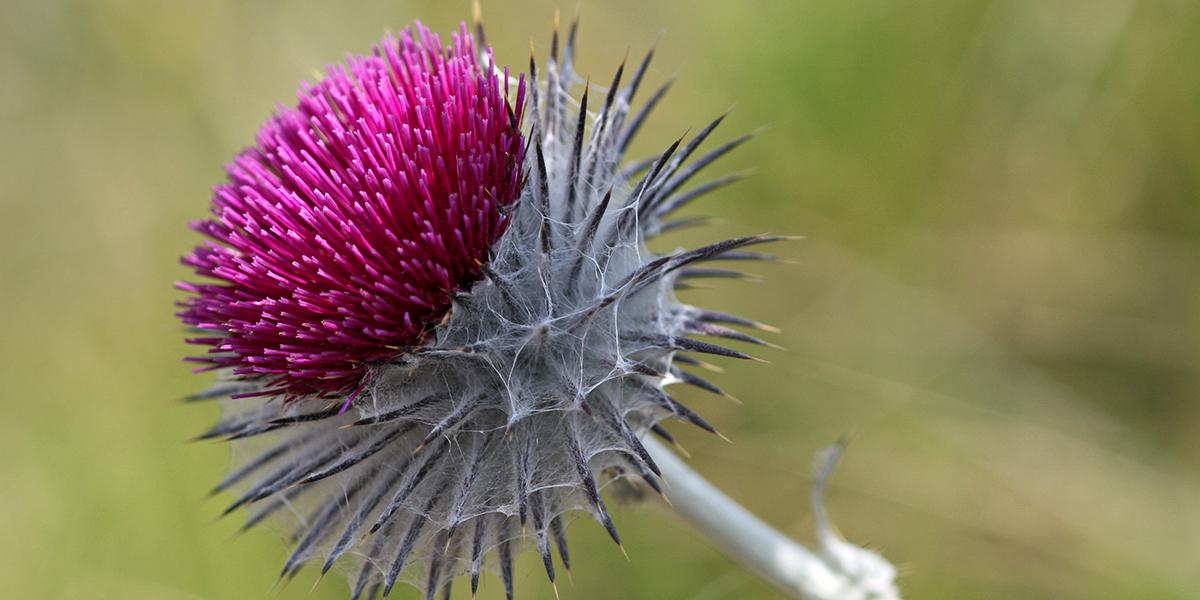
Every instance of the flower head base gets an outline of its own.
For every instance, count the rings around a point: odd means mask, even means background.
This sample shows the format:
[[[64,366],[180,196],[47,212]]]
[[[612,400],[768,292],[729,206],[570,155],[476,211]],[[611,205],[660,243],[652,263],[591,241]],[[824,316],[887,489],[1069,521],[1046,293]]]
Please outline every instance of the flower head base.
[[[522,145],[519,124],[525,87],[518,86],[515,104],[511,106],[489,64],[481,67],[472,37],[464,30],[447,50],[433,33],[419,25],[412,31],[384,39],[369,57],[352,57],[348,65],[331,67],[321,82],[301,88],[297,108],[280,108],[259,133],[257,146],[244,151],[228,166],[229,182],[215,189],[213,219],[194,223],[193,228],[214,240],[183,259],[199,274],[222,282],[179,285],[196,295],[185,302],[180,316],[188,324],[213,333],[190,341],[212,347],[208,356],[196,360],[246,376],[263,376],[268,383],[258,393],[299,396],[345,394],[360,384],[370,368],[424,342],[448,310],[453,293],[467,289],[481,276],[479,266],[508,223],[503,212],[520,192]]]
[[[611,481],[627,477],[661,493],[657,466],[639,439],[649,432],[671,439],[659,422],[672,417],[715,432],[711,425],[663,389],[679,382],[721,394],[717,387],[680,367],[702,365],[697,353],[749,359],[740,351],[690,337],[694,335],[766,343],[728,326],[761,327],[753,321],[680,303],[672,291],[690,278],[737,276],[737,271],[697,266],[709,261],[769,259],[742,248],[779,239],[757,235],[658,256],[645,247],[646,239],[696,220],[668,220],[679,207],[738,178],[729,176],[688,188],[692,177],[748,138],[742,137],[696,155],[722,118],[649,160],[624,165],[625,150],[667,88],[661,88],[636,112],[631,109],[653,52],[627,78],[623,64],[599,102],[573,71],[574,25],[560,56],[557,30],[542,74],[531,60],[528,113],[531,117],[523,158],[513,129],[525,102],[523,83],[492,74],[472,88],[492,98],[468,105],[489,106],[501,96],[497,84],[517,87],[513,116],[481,125],[496,146],[480,152],[482,167],[445,179],[459,195],[423,196],[425,215],[448,209],[461,216],[462,197],[474,198],[481,213],[507,205],[508,193],[521,184],[503,233],[504,215],[481,215],[475,230],[499,238],[473,237],[464,244],[480,263],[431,264],[415,281],[389,271],[388,289],[429,286],[453,301],[449,315],[398,293],[387,298],[403,304],[412,323],[402,344],[374,346],[359,362],[373,364],[352,409],[343,415],[337,396],[324,402],[231,400],[221,421],[203,436],[237,439],[245,459],[216,488],[240,490],[230,510],[251,506],[248,527],[276,514],[294,525],[295,546],[281,573],[288,578],[314,560],[325,570],[350,561],[353,599],[387,595],[398,581],[412,579],[430,597],[462,573],[470,573],[472,591],[489,565],[500,573],[511,598],[513,556],[526,539],[536,548],[552,583],[556,577],[553,548],[569,569],[564,514],[575,510],[590,514],[620,543],[600,490]],[[300,239],[266,230],[211,225],[222,239],[237,239],[242,253],[217,254],[238,266],[216,265],[203,251],[194,260],[236,283],[239,269],[275,264],[276,245],[322,245],[323,231],[305,230]],[[376,236],[363,242],[389,248],[444,248],[458,230],[432,217],[425,229],[383,220]],[[293,376],[270,352],[262,371],[239,361],[217,363],[260,378],[221,384],[201,397],[278,392]],[[362,335],[327,336],[311,347],[331,357],[322,367],[340,375],[336,353],[372,347]],[[221,307],[195,301],[185,319],[236,336]],[[329,279],[323,265],[300,261],[285,288],[304,288]],[[336,315],[349,310],[360,324],[356,295],[336,295],[327,300]],[[405,182],[421,171],[395,161],[375,169]],[[306,321],[305,313],[270,310],[293,319],[298,331],[323,331],[324,323]],[[237,308],[239,287],[199,293]],[[284,204],[279,219],[296,220],[310,208]],[[315,395],[346,389],[318,387],[319,378],[303,379]],[[323,163],[308,178],[341,177]],[[369,288],[378,278],[370,270],[353,281]],[[472,46],[465,35],[457,39],[454,57]],[[232,342],[215,341],[218,351],[239,350]],[[384,124],[397,116],[368,112]],[[371,324],[379,338],[391,330]],[[465,286],[479,272],[483,279]]]

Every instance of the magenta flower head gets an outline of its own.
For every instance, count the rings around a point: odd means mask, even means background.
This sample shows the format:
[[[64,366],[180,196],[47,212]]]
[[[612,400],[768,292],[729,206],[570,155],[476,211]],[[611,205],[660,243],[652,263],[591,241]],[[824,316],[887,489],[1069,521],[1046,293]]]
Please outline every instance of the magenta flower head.
[[[181,319],[204,333],[192,341],[210,349],[199,361],[222,373],[222,381],[196,398],[224,398],[225,416],[201,437],[234,439],[239,462],[215,489],[237,494],[227,512],[247,508],[247,529],[269,518],[285,523],[294,546],[280,576],[291,579],[307,564],[347,568],[353,599],[388,595],[399,580],[414,583],[430,597],[465,573],[474,592],[483,570],[498,572],[511,598],[513,556],[526,545],[537,549],[551,583],[556,579],[556,562],[569,569],[565,518],[574,511],[589,514],[621,543],[600,490],[620,479],[662,494],[659,467],[643,440],[649,433],[672,440],[662,421],[676,419],[715,433],[713,426],[665,390],[678,383],[723,393],[687,368],[708,366],[698,356],[750,357],[711,340],[765,343],[737,328],[764,328],[754,321],[681,303],[673,291],[696,277],[738,277],[738,272],[702,263],[770,259],[743,248],[780,238],[761,236],[739,238],[659,255],[647,249],[647,239],[699,220],[671,218],[680,207],[738,178],[724,177],[691,186],[694,177],[749,136],[699,152],[722,118],[646,160],[626,162],[629,144],[668,87],[657,89],[637,111],[633,107],[653,52],[628,74],[623,63],[607,87],[587,85],[573,70],[575,26],[560,49],[557,29],[542,69],[531,59],[528,80],[498,70],[464,27],[448,47],[419,24],[301,89],[297,108],[283,108],[261,129],[256,146],[237,156],[214,196],[214,217],[194,227],[212,240],[183,259],[206,281],[186,284]]]
[[[447,50],[430,30],[418,25],[412,31],[384,39],[369,57],[352,57],[347,65],[330,67],[324,80],[301,88],[297,108],[281,107],[259,132],[257,145],[244,151],[227,168],[229,182],[215,189],[212,219],[195,223],[192,227],[213,240],[183,259],[199,274],[221,283],[179,284],[194,295],[179,314],[186,324],[219,334],[188,340],[211,348],[206,356],[193,359],[244,377],[259,377],[267,384],[252,394],[293,397],[351,395],[372,367],[424,342],[450,307],[453,294],[467,289],[480,277],[480,266],[507,223],[505,212],[520,193],[523,147],[519,128],[525,85],[518,85],[514,103],[488,65],[480,65],[472,37],[464,30]]]

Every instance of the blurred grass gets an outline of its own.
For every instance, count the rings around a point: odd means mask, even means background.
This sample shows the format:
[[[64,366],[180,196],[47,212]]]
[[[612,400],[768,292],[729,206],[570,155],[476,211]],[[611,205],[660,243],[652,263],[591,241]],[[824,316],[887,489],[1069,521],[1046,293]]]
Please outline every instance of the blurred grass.
[[[849,430],[855,439],[832,489],[831,508],[850,540],[871,543],[906,570],[902,585],[908,598],[1196,598],[1200,589],[1200,109],[1200,5],[1186,1],[860,1],[650,3],[621,0],[583,6],[581,70],[604,80],[629,48],[636,55],[666,31],[651,77],[658,81],[677,71],[681,79],[639,148],[648,153],[736,102],[725,136],[767,124],[767,132],[723,167],[758,167],[759,175],[695,209],[725,219],[718,231],[690,232],[667,242],[686,245],[718,235],[774,231],[807,235],[782,251],[801,264],[761,268],[769,282],[689,292],[688,299],[741,312],[785,327],[771,366],[732,364],[721,385],[747,401],[743,408],[693,396],[689,398],[736,442],[735,446],[680,430],[697,468],[770,521],[803,537],[811,524],[804,501],[811,453]],[[175,260],[196,241],[183,224],[205,214],[208,191],[275,102],[289,101],[299,79],[418,16],[443,32],[470,13],[466,2],[275,3],[18,0],[0,5],[0,282],[4,335],[0,358],[6,416],[0,423],[1,588],[7,598],[342,598],[346,588],[333,576],[309,594],[309,578],[269,593],[285,550],[269,533],[229,541],[237,523],[211,524],[221,505],[202,498],[227,461],[224,447],[182,442],[215,417],[212,407],[181,406],[172,400],[204,384],[184,368],[170,282],[185,275]],[[630,563],[587,521],[572,526],[578,558],[571,598],[772,598],[776,594],[655,506],[634,506],[618,511]],[[522,66],[529,36],[545,52],[552,2],[490,2],[484,9],[501,61]],[[526,560],[517,581],[522,598],[551,597],[538,568]]]

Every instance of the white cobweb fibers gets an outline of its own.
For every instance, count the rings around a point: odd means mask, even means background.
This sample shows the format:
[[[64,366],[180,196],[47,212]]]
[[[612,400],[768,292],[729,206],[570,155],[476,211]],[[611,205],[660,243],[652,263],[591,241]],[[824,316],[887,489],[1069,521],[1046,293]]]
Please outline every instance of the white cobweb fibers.
[[[639,439],[651,431],[671,440],[657,422],[673,417],[712,431],[711,425],[663,391],[666,384],[686,383],[719,393],[716,387],[679,367],[704,364],[693,355],[748,356],[690,335],[762,343],[729,325],[756,327],[754,321],[680,304],[672,291],[684,278],[736,276],[735,271],[697,266],[708,261],[769,258],[740,248],[778,238],[746,237],[662,256],[647,251],[645,239],[692,221],[665,219],[694,198],[734,181],[732,176],[689,187],[692,177],[747,138],[742,136],[699,155],[697,151],[721,119],[649,160],[626,165],[623,152],[667,87],[655,91],[637,112],[631,109],[653,52],[628,74],[622,64],[609,88],[585,87],[572,70],[575,29],[573,25],[560,55],[556,33],[548,63],[530,74],[533,83],[526,108],[526,184],[479,283],[459,296],[431,342],[375,367],[349,412],[311,402],[243,399],[227,401],[223,419],[204,436],[233,438],[238,461],[217,491],[232,490],[236,499],[228,510],[248,510],[247,529],[269,518],[281,522],[293,548],[280,576],[291,579],[306,565],[346,571],[354,599],[387,595],[398,581],[413,583],[430,597],[466,573],[474,590],[482,570],[498,571],[511,598],[513,556],[525,546],[537,549],[552,583],[558,563],[570,568],[565,531],[568,513],[590,514],[620,543],[600,491],[608,482],[627,477],[659,491],[658,468]],[[202,395],[217,398],[242,391],[254,383],[227,382]]]

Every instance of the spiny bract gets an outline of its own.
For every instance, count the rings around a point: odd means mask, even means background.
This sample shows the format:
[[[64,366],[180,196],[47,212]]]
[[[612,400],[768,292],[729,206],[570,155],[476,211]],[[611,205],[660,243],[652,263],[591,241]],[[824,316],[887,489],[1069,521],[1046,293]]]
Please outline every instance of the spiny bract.
[[[721,390],[678,366],[704,366],[695,354],[750,358],[743,353],[691,337],[695,335],[764,343],[729,326],[764,327],[752,321],[679,303],[672,291],[688,278],[737,276],[737,271],[698,266],[709,261],[770,259],[742,248],[780,238],[761,236],[735,239],[662,256],[648,251],[645,240],[697,219],[667,220],[675,211],[696,198],[736,180],[736,175],[685,188],[696,174],[750,137],[742,136],[699,155],[698,148],[720,122],[718,118],[685,143],[681,138],[652,159],[626,164],[624,156],[631,140],[670,86],[664,84],[635,112],[631,108],[653,54],[651,50],[627,78],[623,63],[606,90],[585,85],[571,68],[576,28],[573,24],[560,54],[556,28],[547,64],[539,71],[531,56],[528,88],[491,67],[490,57],[470,65],[482,79],[518,89],[504,122],[465,126],[502,127],[526,119],[523,145],[513,147],[495,135],[504,164],[521,165],[520,196],[511,204],[494,191],[461,190],[463,197],[494,199],[475,208],[503,213],[480,222],[508,224],[488,252],[459,271],[481,277],[469,287],[454,276],[423,292],[442,295],[453,308],[438,322],[417,324],[419,342],[391,349],[385,359],[369,352],[361,378],[335,389],[314,386],[307,399],[277,388],[290,380],[285,363],[279,372],[244,370],[196,398],[227,398],[225,417],[202,436],[234,439],[239,464],[215,489],[240,492],[228,511],[249,507],[248,529],[274,514],[292,525],[294,549],[280,576],[290,579],[306,564],[349,564],[352,599],[387,595],[398,581],[411,581],[431,597],[466,572],[475,591],[482,568],[497,569],[511,598],[513,556],[527,539],[539,552],[551,582],[556,578],[552,547],[569,569],[564,519],[571,510],[588,512],[620,543],[600,490],[614,479],[632,477],[661,493],[657,467],[639,439],[649,431],[671,440],[659,421],[674,417],[713,432],[712,426],[663,390],[668,384],[687,383],[719,394]],[[320,144],[347,144],[336,158],[378,181],[417,178],[405,165],[367,164],[371,141],[354,118],[341,118],[342,131],[331,137],[316,114],[309,135]],[[357,109],[384,123],[375,140],[390,141],[398,122],[386,97],[373,97]],[[375,53],[389,57],[413,43],[408,36],[385,39]],[[416,154],[445,152],[437,145],[461,142],[432,136],[417,143]],[[197,323],[220,340],[233,337],[232,326],[220,321]],[[447,56],[458,57],[475,44],[464,28]],[[313,177],[337,177],[337,167],[313,162]],[[406,75],[389,59],[371,68],[387,68],[394,79]],[[345,214],[340,229],[354,229],[361,215]],[[427,49],[432,35],[418,25],[416,37],[425,41]],[[220,366],[238,366],[239,355],[228,354]],[[376,282],[359,277],[352,283],[370,289]],[[320,245],[320,240],[294,239],[294,245]],[[494,184],[502,191],[507,180],[501,171]],[[441,106],[419,106],[417,111],[437,113]],[[337,344],[327,340],[322,351],[338,352]],[[319,263],[308,276],[323,279]],[[270,261],[242,256],[251,265]],[[398,230],[400,247],[410,232]]]

